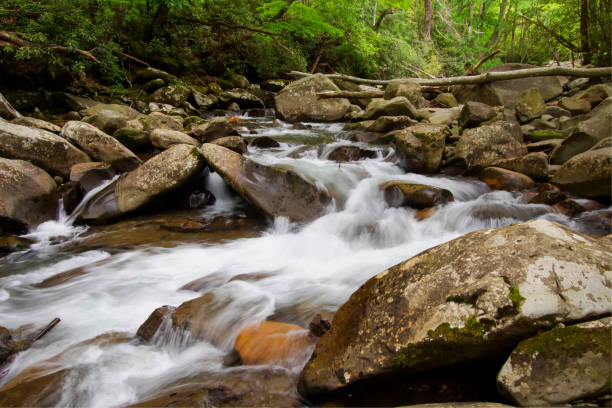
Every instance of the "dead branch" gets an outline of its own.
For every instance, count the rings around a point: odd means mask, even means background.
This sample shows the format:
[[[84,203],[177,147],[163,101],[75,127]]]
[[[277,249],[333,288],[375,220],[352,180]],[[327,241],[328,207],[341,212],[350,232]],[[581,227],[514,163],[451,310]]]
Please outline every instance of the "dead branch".
[[[433,75],[432,75],[425,71],[417,67],[407,63],[404,63],[404,64],[407,68],[413,72],[420,73],[430,78],[437,78]]]
[[[141,64],[147,67],[147,68],[151,68],[151,65],[144,61],[135,57],[120,51],[114,50],[112,52],[120,56],[133,61],[137,63]]]
[[[493,52],[486,56],[482,58],[470,69],[465,72],[464,75],[474,75],[482,64],[488,60],[501,52],[500,48],[493,51]]]
[[[395,10],[390,8],[386,8],[388,9],[383,10],[376,21],[373,27],[373,31],[377,32],[378,31],[383,20],[386,16],[390,15],[395,13]]]
[[[368,99],[373,98],[380,98],[384,96],[384,91],[380,90],[373,90],[369,91],[332,91],[320,92],[316,93],[317,99],[343,98]]]

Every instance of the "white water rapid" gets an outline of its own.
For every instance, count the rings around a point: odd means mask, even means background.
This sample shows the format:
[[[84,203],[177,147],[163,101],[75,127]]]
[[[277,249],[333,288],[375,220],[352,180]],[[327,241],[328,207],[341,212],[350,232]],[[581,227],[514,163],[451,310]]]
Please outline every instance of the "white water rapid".
[[[72,218],[44,224],[27,236],[38,241],[30,251],[12,254],[0,260],[0,325],[16,330],[24,325],[43,326],[56,317],[63,319],[59,325],[30,349],[18,355],[0,386],[31,366],[57,355],[75,344],[110,331],[126,332],[132,336],[155,308],[164,305],[178,305],[201,294],[180,288],[193,280],[214,275],[226,281],[239,274],[265,274],[261,280],[233,281],[211,289],[229,302],[215,323],[210,342],[158,341],[148,345],[132,341],[104,347],[94,344],[73,347],[56,360],[55,370],[72,368],[63,388],[59,406],[111,407],[127,405],[147,398],[166,385],[202,368],[218,374],[231,369],[222,367],[223,356],[232,348],[237,329],[271,317],[295,322],[307,320],[321,310],[335,311],[366,280],[385,269],[422,251],[477,229],[496,227],[539,217],[549,217],[572,226],[568,218],[552,214],[549,206],[526,204],[519,193],[492,192],[481,182],[467,179],[406,174],[395,164],[388,148],[378,146],[376,158],[341,164],[325,159],[332,148],[339,145],[371,147],[348,141],[341,125],[310,124],[311,129],[299,130],[287,124],[273,125],[272,118],[245,118],[243,134],[248,134],[247,127],[256,131],[258,136],[271,136],[281,142],[281,147],[272,149],[250,149],[249,157],[263,164],[281,164],[291,168],[341,198],[325,215],[306,225],[298,225],[281,218],[270,221],[265,231],[252,238],[242,238],[215,244],[191,242],[169,248],[153,245],[123,248],[87,248],[79,246],[87,227],[72,225]],[[426,220],[416,221],[414,209],[387,207],[378,185],[387,180],[402,180],[445,188],[453,193],[455,200]],[[213,214],[231,214],[240,204],[240,199],[232,195],[218,175],[211,174],[207,188],[218,198],[215,205],[201,211]],[[79,274],[51,287],[38,285],[45,279],[79,267]],[[304,360],[290,367],[292,373],[299,373]]]

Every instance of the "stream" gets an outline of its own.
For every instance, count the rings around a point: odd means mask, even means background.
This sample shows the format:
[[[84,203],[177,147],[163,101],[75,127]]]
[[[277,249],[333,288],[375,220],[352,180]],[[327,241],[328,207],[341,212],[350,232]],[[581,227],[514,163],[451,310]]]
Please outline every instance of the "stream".
[[[324,215],[305,226],[280,218],[261,223],[240,197],[233,194],[217,174],[209,174],[205,187],[217,197],[214,205],[201,209],[180,212],[182,217],[209,220],[216,218],[251,220],[235,230],[216,233],[155,230],[155,217],[141,215],[110,226],[88,226],[73,224],[75,218],[62,215],[25,236],[36,241],[30,250],[9,255],[0,260],[0,325],[16,331],[42,327],[57,316],[63,321],[30,349],[18,355],[0,386],[28,368],[59,354],[71,346],[110,331],[126,332],[131,336],[155,309],[163,305],[177,306],[202,294],[181,288],[192,281],[211,276],[221,283],[208,288],[227,301],[223,311],[215,316],[209,342],[159,335],[150,345],[131,340],[104,347],[94,344],[73,348],[56,360],[56,369],[73,368],[63,387],[59,406],[120,407],[149,398],[163,386],[203,369],[220,375],[235,368],[223,367],[223,358],[232,348],[239,329],[268,319],[295,323],[305,327],[316,313],[336,311],[362,283],[378,273],[425,250],[475,230],[502,226],[541,217],[560,222],[582,232],[585,227],[552,211],[550,206],[527,204],[521,194],[491,190],[479,180],[456,177],[407,174],[396,165],[392,148],[351,142],[342,124],[308,124],[304,130],[275,120],[272,116],[253,118],[243,114],[240,132],[247,138],[269,136],[280,142],[280,148],[250,148],[247,157],[261,164],[287,166],[331,193],[336,199]],[[456,199],[428,218],[418,222],[413,209],[388,207],[378,186],[389,179],[426,184],[450,190]],[[339,163],[326,159],[336,146],[355,145],[376,151],[376,157],[348,163]],[[40,285],[46,280],[64,272],[77,270],[76,274],[54,284]],[[301,359],[286,366],[288,375],[297,376],[307,360]],[[241,274],[256,274],[253,279],[228,281]]]

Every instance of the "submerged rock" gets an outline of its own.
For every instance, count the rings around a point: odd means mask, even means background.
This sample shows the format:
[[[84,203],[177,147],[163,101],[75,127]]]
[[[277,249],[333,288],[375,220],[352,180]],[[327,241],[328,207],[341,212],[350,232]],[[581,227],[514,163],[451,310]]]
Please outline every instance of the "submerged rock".
[[[610,380],[612,373],[610,362],[611,355],[610,344],[610,331],[612,327],[612,318],[608,318],[555,329],[541,333],[518,344],[502,368],[497,379],[499,388],[521,406],[550,406],[568,403],[579,399],[597,397],[610,392]]]
[[[332,81],[322,74],[317,74],[293,82],[288,85],[280,92],[276,95],[275,100],[276,108],[282,119],[290,122],[305,121],[328,122],[338,121],[343,118],[348,110],[350,103],[347,99],[317,99],[316,92],[333,91],[341,90]]]
[[[61,136],[72,141],[85,151],[95,160],[102,162],[108,162],[115,168],[122,171],[130,171],[136,168],[141,164],[141,160],[128,149],[113,137],[105,133],[92,125],[83,122],[75,121],[68,121],[62,129]]]
[[[390,207],[401,207],[405,206],[417,209],[423,209],[447,203],[454,200],[452,193],[448,190],[421,184],[413,184],[394,181],[382,183],[379,187],[384,193],[385,200]]]
[[[211,143],[227,148],[240,154],[243,154],[247,152],[247,145],[244,139],[240,136],[229,136],[216,139],[211,142]]]
[[[55,182],[45,171],[26,161],[0,158],[0,228],[7,231],[24,232],[28,229],[36,226],[45,221],[56,219],[58,208],[58,201],[57,186]]]
[[[530,337],[542,329],[553,327],[559,323],[606,316],[612,311],[609,300],[612,275],[612,242],[574,232],[563,226],[542,219],[495,229],[476,231],[426,251],[378,274],[360,287],[336,313],[330,330],[321,337],[310,360],[301,374],[299,388],[306,397],[337,391],[366,379],[390,379],[441,367],[503,355],[520,340]]]
[[[0,119],[0,156],[13,159],[27,160],[49,172],[53,176],[58,175],[67,178],[73,165],[78,163],[91,162],[89,156],[61,137],[52,133],[39,129],[13,124]]]
[[[316,342],[316,338],[307,330],[294,324],[285,323],[270,321],[264,321],[257,325],[245,328],[238,334],[235,344],[235,348],[240,356],[243,364],[248,365],[273,364],[281,364],[286,361],[291,360],[302,360],[307,357],[306,353],[310,352],[310,348]]]
[[[256,163],[235,152],[220,146],[206,143],[200,149],[209,165],[239,194],[265,214],[272,217],[283,216],[299,222],[306,222],[312,220],[322,214],[330,200],[329,196],[324,192],[318,190],[316,186],[306,180],[292,170],[277,167],[265,166]]]
[[[329,154],[328,159],[338,162],[345,162],[356,161],[361,159],[374,158],[376,157],[376,152],[372,150],[361,149],[360,147],[356,146],[342,146],[335,149]]]

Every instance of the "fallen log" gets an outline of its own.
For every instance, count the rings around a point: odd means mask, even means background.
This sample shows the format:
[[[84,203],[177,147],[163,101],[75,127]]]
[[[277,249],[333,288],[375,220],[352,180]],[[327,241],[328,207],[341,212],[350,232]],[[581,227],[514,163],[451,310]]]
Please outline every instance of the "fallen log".
[[[371,90],[369,91],[328,91],[316,93],[318,99],[343,98],[370,99],[371,98],[380,98],[384,96],[384,90]]]
[[[462,76],[443,78],[428,79],[424,78],[402,78],[407,80],[411,80],[423,86],[440,86],[481,84],[491,82],[529,77],[550,76],[593,77],[608,77],[612,76],[612,67],[592,68],[541,67],[510,71],[498,72],[491,72],[470,76]],[[328,74],[327,77],[331,79],[340,79],[358,83],[377,85],[387,85],[392,80],[379,80],[365,79],[347,75],[339,74]],[[292,70],[289,75],[297,77],[306,77],[312,75],[310,74]]]

